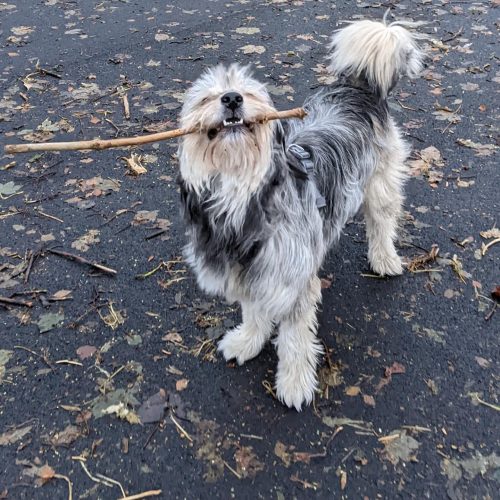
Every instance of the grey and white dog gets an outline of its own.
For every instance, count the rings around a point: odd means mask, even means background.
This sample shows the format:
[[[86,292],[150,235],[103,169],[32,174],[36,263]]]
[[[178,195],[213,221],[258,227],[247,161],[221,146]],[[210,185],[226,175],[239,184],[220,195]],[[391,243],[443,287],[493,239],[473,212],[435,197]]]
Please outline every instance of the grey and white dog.
[[[277,328],[275,343],[279,359],[276,378],[276,394],[283,403],[298,410],[312,401],[317,385],[317,365],[322,349],[316,337],[317,324],[316,313],[321,294],[318,272],[329,248],[337,242],[347,221],[364,205],[368,242],[368,258],[373,270],[382,275],[402,274],[402,264],[394,245],[403,199],[402,189],[406,174],[405,163],[409,150],[389,113],[386,97],[401,76],[416,77],[422,68],[423,54],[417,43],[418,37],[406,29],[411,23],[397,22],[390,24],[365,20],[352,23],[332,36],[329,57],[329,70],[338,77],[337,83],[310,97],[304,105],[308,115],[303,121],[255,123],[255,118],[275,110],[265,86],[253,78],[248,68],[235,65],[210,68],[188,90],[181,115],[181,126],[200,130],[182,138],[179,149],[181,198],[188,239],[185,256],[203,290],[241,303],[243,324],[227,332],[218,345],[226,360],[235,359],[240,364],[257,356]]]

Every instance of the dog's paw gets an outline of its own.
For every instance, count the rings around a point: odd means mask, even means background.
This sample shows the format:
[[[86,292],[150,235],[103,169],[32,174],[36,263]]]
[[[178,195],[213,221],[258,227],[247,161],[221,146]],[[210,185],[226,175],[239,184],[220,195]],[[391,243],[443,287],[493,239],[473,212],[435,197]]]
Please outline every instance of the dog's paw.
[[[401,275],[403,272],[403,268],[401,259],[395,252],[392,254],[385,254],[371,255],[369,259],[372,269],[378,274],[382,276],[392,276]]]
[[[308,405],[313,401],[318,384],[315,369],[309,364],[301,368],[298,364],[294,367],[282,367],[280,362],[278,365],[278,372],[276,378],[276,394],[279,400],[290,408],[294,407],[297,411],[301,411],[303,404]]]
[[[232,359],[236,359],[237,363],[241,365],[247,361],[255,357],[259,354],[263,347],[264,342],[259,334],[255,334],[250,332],[241,325],[228,331],[218,345],[218,351],[222,352],[222,353],[227,362]]]

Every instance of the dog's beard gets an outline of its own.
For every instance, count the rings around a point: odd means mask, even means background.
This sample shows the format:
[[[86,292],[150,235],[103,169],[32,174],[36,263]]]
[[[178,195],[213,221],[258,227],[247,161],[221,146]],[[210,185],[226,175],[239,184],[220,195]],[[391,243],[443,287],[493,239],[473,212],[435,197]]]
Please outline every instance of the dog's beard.
[[[264,86],[249,75],[248,69],[234,65],[227,68],[220,66],[209,71],[197,80],[187,94],[181,117],[181,126],[185,128],[194,128],[200,131],[183,137],[179,150],[182,177],[197,189],[206,186],[215,175],[220,174],[235,178],[250,191],[254,191],[267,171],[271,162],[273,134],[274,127],[273,123],[256,123],[256,119],[275,110]],[[235,109],[230,109],[222,104],[221,99],[228,91],[237,92],[242,98],[242,105]]]

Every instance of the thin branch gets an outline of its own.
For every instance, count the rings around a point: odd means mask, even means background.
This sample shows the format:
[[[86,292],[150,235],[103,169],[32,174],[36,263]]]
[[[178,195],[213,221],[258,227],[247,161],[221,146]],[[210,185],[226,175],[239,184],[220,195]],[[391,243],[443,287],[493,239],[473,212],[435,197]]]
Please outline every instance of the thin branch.
[[[33,306],[33,302],[29,301],[25,301],[20,299],[16,299],[0,296],[0,303],[4,303],[4,304],[21,306],[30,308]]]
[[[107,274],[116,275],[117,271],[113,269],[94,262],[92,262],[80,256],[63,251],[56,250],[52,249],[49,249],[48,252],[61,257],[77,262],[81,264],[87,265]]]
[[[98,139],[83,141],[44,143],[12,144],[5,146],[5,153],[9,154],[18,153],[40,151],[57,151],[80,150],[102,150],[106,149],[141,145],[165,140],[201,131],[198,127],[188,129],[178,129],[141,136],[106,140]],[[294,108],[294,109],[274,112],[256,119],[255,123],[265,123],[270,120],[294,118],[303,118],[307,115],[303,108]]]
[[[133,495],[120,498],[119,500],[139,500],[148,497],[155,496],[159,496],[162,492],[162,490],[150,490],[145,492]]]

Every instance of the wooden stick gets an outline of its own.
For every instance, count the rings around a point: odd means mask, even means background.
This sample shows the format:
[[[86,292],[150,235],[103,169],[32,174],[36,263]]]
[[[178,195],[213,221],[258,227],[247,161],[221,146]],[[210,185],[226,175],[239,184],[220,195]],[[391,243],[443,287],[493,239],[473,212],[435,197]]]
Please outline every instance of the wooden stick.
[[[15,305],[27,307],[31,308],[33,306],[33,302],[29,301],[25,301],[20,299],[14,299],[6,297],[0,296],[0,303],[2,303],[10,305]]]
[[[137,500],[142,499],[147,497],[156,496],[160,495],[162,492],[162,490],[150,490],[145,492],[129,496],[123,497],[122,497],[118,500]]]
[[[112,139],[108,140],[98,139],[82,141],[44,143],[10,144],[5,146],[4,151],[8,154],[29,152],[44,151],[95,150],[102,150],[112,148],[116,148],[141,145],[170,139],[200,131],[199,128],[183,129],[178,127],[178,129],[146,135],[124,138]],[[294,109],[283,111],[277,111],[256,119],[254,123],[264,123],[271,120],[295,118],[304,118],[307,113],[303,108],[294,108]]]
[[[100,271],[108,274],[115,275],[117,274],[117,271],[108,267],[102,265],[88,260],[80,256],[63,251],[53,249],[49,249],[48,252],[61,257],[77,262],[81,264],[87,265]]]

